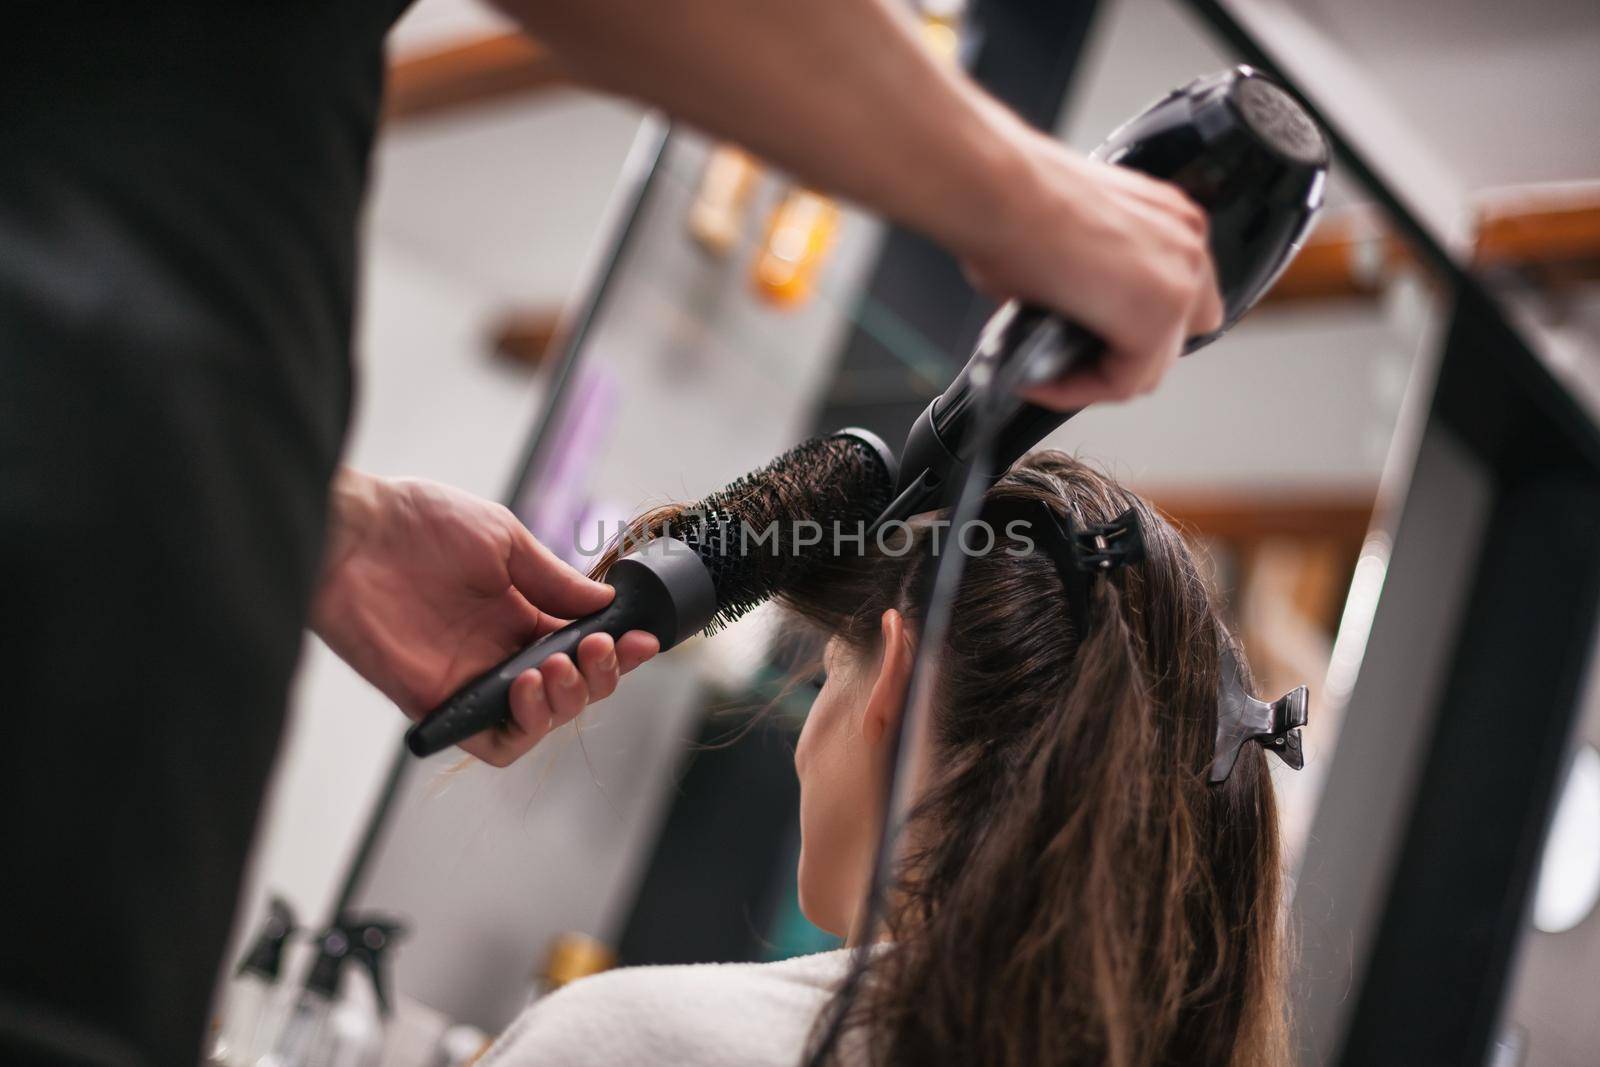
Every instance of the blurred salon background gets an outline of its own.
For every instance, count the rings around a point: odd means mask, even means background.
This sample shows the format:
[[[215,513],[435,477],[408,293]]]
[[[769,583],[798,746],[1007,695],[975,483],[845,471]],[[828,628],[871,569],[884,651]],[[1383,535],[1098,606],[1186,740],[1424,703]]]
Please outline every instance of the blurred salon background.
[[[1451,278],[1415,243],[1416,228],[1487,287],[1563,404],[1569,438],[1593,437],[1600,399],[1600,13],[1591,1],[1256,0],[1219,6],[1158,0],[923,2],[928,46],[967,66],[1026,115],[1084,151],[1169,88],[1247,58],[1214,20],[1218,10],[1276,49],[1285,73],[1372,160],[1409,222],[1341,158],[1307,248],[1263,305],[1228,337],[1183,364],[1155,396],[1077,416],[1048,442],[1097,462],[1155,501],[1205,549],[1268,699],[1304,681],[1312,689],[1306,772],[1279,779],[1303,954],[1296,982],[1303,1062],[1346,1062],[1396,1024],[1382,992],[1406,973],[1388,961],[1436,947],[1403,934],[1415,843],[1464,786],[1449,776],[1498,742],[1440,726],[1485,712],[1457,706],[1496,545],[1522,421],[1485,444],[1449,406],[1469,394],[1490,413],[1525,402],[1491,373],[1460,382],[1445,368],[1494,366]],[[581,565],[595,540],[572,536],[663,501],[699,497],[816,430],[863,424],[895,442],[960,365],[990,309],[940,252],[697,133],[565,84],[540,49],[473,0],[421,0],[393,34],[388,102],[365,241],[353,464],[379,474],[425,476],[508,502],[544,541]],[[784,698],[771,648],[778,620],[767,611],[658,659],[511,770],[395,759],[404,723],[391,704],[310,638],[235,941],[242,952],[274,895],[316,927],[342,903],[404,918],[394,971],[407,1025],[499,1032],[537,987],[604,964],[772,959],[833,946],[798,914],[792,740],[810,692]],[[1515,927],[1490,939],[1475,1016],[1498,1063],[1577,1064],[1600,1060],[1600,916],[1600,697],[1589,678],[1593,618],[1559,615],[1562,641],[1524,632],[1565,657],[1513,679],[1491,714],[1521,718],[1543,741],[1525,776],[1511,758],[1477,792],[1505,791],[1506,832],[1460,808],[1459,836],[1483,852],[1441,859],[1451,877],[1494,886]],[[1527,582],[1563,583],[1535,567]]]

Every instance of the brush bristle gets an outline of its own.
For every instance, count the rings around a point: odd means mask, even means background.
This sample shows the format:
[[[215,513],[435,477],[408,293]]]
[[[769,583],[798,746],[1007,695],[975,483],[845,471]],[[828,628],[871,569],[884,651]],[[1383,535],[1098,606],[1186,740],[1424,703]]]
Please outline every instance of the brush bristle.
[[[895,481],[882,453],[865,439],[847,432],[803,441],[760,470],[744,476],[682,512],[671,524],[671,533],[694,548],[711,573],[717,596],[717,613],[705,632],[715,632],[757,605],[812,578],[841,550],[855,552],[860,541],[835,538],[836,530],[847,538],[858,538],[888,506]]]

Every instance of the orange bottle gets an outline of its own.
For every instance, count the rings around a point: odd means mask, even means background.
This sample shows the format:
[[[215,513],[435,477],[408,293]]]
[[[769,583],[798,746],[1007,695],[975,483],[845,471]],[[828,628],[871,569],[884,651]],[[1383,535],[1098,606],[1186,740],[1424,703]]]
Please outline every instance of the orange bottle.
[[[745,215],[760,171],[760,165],[743,150],[730,145],[719,145],[710,152],[689,216],[688,225],[691,236],[707,251],[716,256],[724,256],[737,244],[743,232]]]
[[[797,186],[787,191],[771,215],[765,242],[755,264],[754,281],[758,293],[776,305],[790,307],[803,303],[812,295],[820,269],[837,233],[841,216],[840,208],[833,199]]]
[[[796,187],[786,192],[770,218],[765,244],[755,264],[754,281],[757,292],[775,305],[793,307],[809,300],[841,221],[841,211],[836,201],[813,191]],[[966,0],[922,0],[919,7],[925,46],[942,60],[952,64],[957,63]]]

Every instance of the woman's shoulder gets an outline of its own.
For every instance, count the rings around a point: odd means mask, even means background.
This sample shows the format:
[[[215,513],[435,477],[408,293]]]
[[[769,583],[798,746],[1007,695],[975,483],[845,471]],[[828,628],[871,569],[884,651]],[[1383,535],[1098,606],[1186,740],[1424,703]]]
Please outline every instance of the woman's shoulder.
[[[566,1067],[624,1064],[687,1064],[748,1067],[796,1064],[816,1016],[849,966],[849,952],[840,950],[763,964],[699,964],[623,968],[579,980],[530,1006],[502,1035],[480,1067],[530,1067],[555,1063]]]

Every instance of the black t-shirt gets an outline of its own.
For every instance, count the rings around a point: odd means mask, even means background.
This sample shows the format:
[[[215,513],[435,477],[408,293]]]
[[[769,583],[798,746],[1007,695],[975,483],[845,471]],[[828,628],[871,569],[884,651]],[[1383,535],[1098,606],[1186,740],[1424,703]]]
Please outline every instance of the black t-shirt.
[[[350,404],[356,237],[382,88],[382,39],[406,0],[183,0],[169,3],[20,1],[7,5],[0,43],[0,661],[9,755],[0,777],[0,835],[8,847],[0,914],[0,1062],[193,1063],[282,714],[321,548],[327,480],[340,456]]]
[[[0,45],[0,276],[8,296],[65,316],[121,315],[127,328],[177,335],[175,348],[204,330],[223,345],[197,345],[290,399],[305,424],[306,444],[326,454],[338,449],[348,405],[348,349],[353,300],[355,239],[381,93],[383,36],[408,0],[247,0],[243,2],[83,3],[23,0],[20,9],[8,4],[6,42]]]

